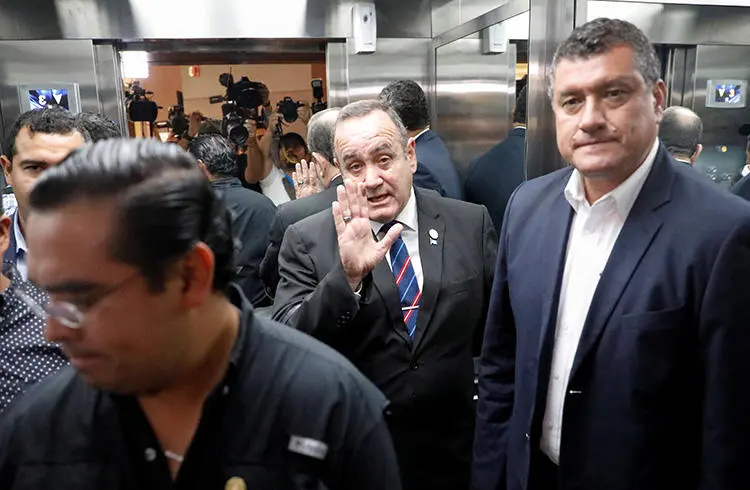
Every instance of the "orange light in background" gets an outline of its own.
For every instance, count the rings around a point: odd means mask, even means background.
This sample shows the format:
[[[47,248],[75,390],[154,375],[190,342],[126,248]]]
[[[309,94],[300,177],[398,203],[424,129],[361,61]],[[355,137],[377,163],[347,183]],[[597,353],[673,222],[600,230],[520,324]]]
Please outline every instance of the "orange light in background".
[[[190,66],[189,69],[189,76],[192,77],[196,78],[200,76],[200,67],[198,66]]]

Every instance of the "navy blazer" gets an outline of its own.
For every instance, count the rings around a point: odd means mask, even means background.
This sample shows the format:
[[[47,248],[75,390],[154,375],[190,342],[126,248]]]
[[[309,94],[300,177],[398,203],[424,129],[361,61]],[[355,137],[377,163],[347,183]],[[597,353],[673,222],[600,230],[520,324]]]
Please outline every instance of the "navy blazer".
[[[440,137],[433,130],[428,130],[416,139],[416,152],[418,167],[414,177],[414,185],[418,187],[429,188],[437,190],[446,197],[457,199],[462,199],[463,193],[460,179],[457,169],[452,160],[449,151]],[[436,189],[430,182],[438,182],[441,189]]]
[[[672,162],[663,146],[614,246],[591,303],[569,380],[565,401],[560,458],[561,488],[585,490],[750,489],[750,388],[750,307],[750,206],[685,165]],[[539,449],[568,236],[573,212],[563,193],[572,171],[570,167],[522,184],[514,194],[506,212],[480,366],[479,398],[472,482],[473,490],[529,490],[543,453]]]
[[[519,127],[512,130],[507,139],[503,140],[473,162],[470,167],[465,185],[465,196],[468,201],[487,207],[496,230],[501,230],[503,218],[508,201],[513,192],[525,179],[524,159],[525,155],[525,129]]]

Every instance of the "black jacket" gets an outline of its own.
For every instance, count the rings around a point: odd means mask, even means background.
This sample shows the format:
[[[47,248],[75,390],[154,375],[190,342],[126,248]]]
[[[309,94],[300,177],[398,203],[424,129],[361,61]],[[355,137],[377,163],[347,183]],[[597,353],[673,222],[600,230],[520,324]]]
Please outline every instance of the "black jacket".
[[[233,235],[239,242],[240,246],[236,252],[237,282],[241,287],[254,306],[266,306],[272,301],[267,297],[260,277],[259,268],[267,246],[268,235],[276,210],[271,200],[261,194],[243,187],[239,179],[235,178],[229,178],[213,181],[212,186],[222,197],[225,204],[231,210],[233,217],[232,223]]]
[[[339,175],[332,180],[328,188],[316,194],[282,204],[277,211],[270,229],[267,248],[260,266],[260,275],[267,289],[268,295],[273,298],[279,281],[278,266],[278,255],[285,232],[289,226],[303,219],[326,209],[330,209],[332,204],[337,198],[336,186],[343,184],[343,178]]]
[[[496,235],[487,211],[481,206],[441,197],[432,191],[415,189],[418,218],[419,250],[423,273],[422,298],[413,346],[405,329],[397,286],[385,258],[365,280],[360,301],[356,298],[345,278],[339,255],[332,212],[321,212],[288,227],[279,257],[280,279],[274,304],[274,318],[282,319],[332,346],[348,357],[390,399],[392,416],[389,421],[407,490],[456,490],[468,487],[474,413],[473,356],[478,350],[475,340],[481,339],[490,293],[496,249]]]
[[[379,391],[337,353],[309,337],[254,315],[250,303],[233,287],[233,303],[241,309],[240,331],[230,358],[227,374],[205,403],[201,419],[176,480],[172,485],[166,460],[146,418],[134,397],[110,394],[88,386],[73,368],[67,368],[33,388],[8,411],[0,426],[0,488],[4,490],[33,490],[47,488],[86,490],[153,490],[169,488],[188,490],[219,490],[230,487],[228,479],[242,478],[250,490],[326,489],[331,490],[400,490],[398,468],[383,413],[387,401]]]

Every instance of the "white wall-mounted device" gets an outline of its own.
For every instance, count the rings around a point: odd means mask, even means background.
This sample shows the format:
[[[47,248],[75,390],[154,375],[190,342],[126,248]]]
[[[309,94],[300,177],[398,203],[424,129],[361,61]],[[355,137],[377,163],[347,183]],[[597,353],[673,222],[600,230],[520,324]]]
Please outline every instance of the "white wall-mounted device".
[[[376,51],[377,28],[375,4],[370,2],[358,2],[353,4],[352,9],[352,40],[353,50],[354,54],[373,53]]]

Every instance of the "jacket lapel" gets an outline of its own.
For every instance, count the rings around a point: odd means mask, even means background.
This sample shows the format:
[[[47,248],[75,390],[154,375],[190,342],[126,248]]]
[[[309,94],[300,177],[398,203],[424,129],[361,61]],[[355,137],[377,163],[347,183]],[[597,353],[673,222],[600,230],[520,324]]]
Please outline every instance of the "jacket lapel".
[[[654,239],[662,225],[662,221],[654,211],[670,200],[674,174],[673,165],[665,150],[661,147],[648,177],[625,222],[605,267],[591,302],[570,375],[571,380],[587,354],[594,348],[632,276]]]
[[[418,349],[428,330],[430,321],[434,312],[442,280],[443,260],[443,254],[445,239],[445,224],[431,204],[431,197],[418,189],[415,189],[417,204],[418,219],[419,249],[423,274],[422,295],[414,341],[414,352]]]
[[[561,180],[559,191],[554,194],[553,201],[547,206],[549,210],[539,241],[542,252],[537,254],[538,260],[533,266],[535,271],[530,273],[541,275],[541,285],[540,294],[543,299],[541,320],[542,320],[538,349],[538,353],[540,361],[540,373],[550,373],[547,364],[551,364],[552,350],[554,343],[554,334],[556,327],[560,291],[566,258],[568,238],[573,216],[573,210],[564,195],[564,189],[569,179],[571,172],[567,172]],[[545,389],[547,383],[542,379]]]

